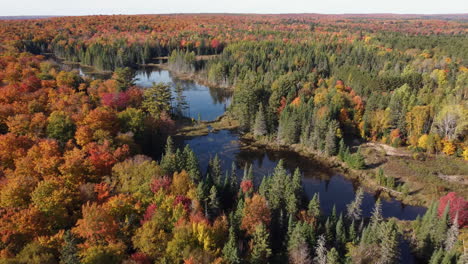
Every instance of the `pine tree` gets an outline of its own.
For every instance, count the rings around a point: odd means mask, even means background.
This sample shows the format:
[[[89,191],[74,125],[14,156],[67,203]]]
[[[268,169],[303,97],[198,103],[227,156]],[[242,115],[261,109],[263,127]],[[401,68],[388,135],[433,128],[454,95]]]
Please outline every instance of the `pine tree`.
[[[292,183],[292,188],[299,201],[301,200],[302,196],[302,190],[303,192],[302,183],[302,176],[300,172],[299,168],[296,168],[293,175],[291,185]]]
[[[171,90],[171,85],[162,83],[156,84],[155,82],[151,88],[146,88],[143,95],[144,99],[142,103],[142,106],[153,118],[158,119],[163,112],[169,112],[171,108],[172,95]]]
[[[218,192],[216,186],[212,186],[210,190],[209,201],[209,203],[210,215],[213,220],[218,214],[220,209],[220,207]]]
[[[327,264],[338,264],[340,263],[340,259],[338,251],[334,248],[332,248],[328,251],[327,256]]]
[[[321,235],[318,240],[315,252],[316,252],[315,263],[320,264],[327,264],[327,250],[325,246],[326,243],[325,238],[323,235]]]
[[[312,263],[306,238],[307,227],[307,223],[302,222],[298,222],[294,227],[290,235],[290,238],[288,242],[288,252],[290,263],[295,264],[310,264]]]
[[[330,218],[328,217],[325,223],[325,234],[326,242],[328,243],[332,243],[330,242],[334,241],[334,233],[335,235],[334,225]]]
[[[169,136],[166,142],[165,153],[161,159],[160,165],[166,174],[172,174],[177,171],[177,166],[175,149],[173,141],[172,142],[172,137]]]
[[[349,241],[353,242],[354,243],[358,242],[357,241],[357,233],[356,229],[355,222],[353,219],[349,228],[349,233],[348,238],[349,236]]]
[[[330,122],[328,128],[325,138],[325,152],[328,156],[332,156],[335,155],[336,151],[336,133],[337,127],[338,125],[336,121],[334,122]]]
[[[382,229],[381,234],[381,241],[380,245],[381,249],[380,256],[380,263],[385,264],[391,264],[396,263],[399,259],[400,254],[399,249],[399,241],[398,232],[395,222],[391,221],[382,225],[381,224]]]
[[[382,206],[380,198],[376,201],[374,207],[371,218],[371,224],[374,225],[379,223],[383,220],[382,213]]]
[[[457,213],[450,228],[447,233],[447,238],[445,242],[445,250],[448,251],[449,251],[453,249],[457,241],[459,233],[458,220],[458,213]]]
[[[221,184],[222,173],[221,166],[221,162],[218,155],[216,154],[214,158],[215,159],[210,160],[209,165],[208,173],[209,173],[213,180],[215,185],[220,186]]]
[[[259,264],[268,263],[270,257],[272,253],[269,242],[269,233],[264,224],[258,224],[255,231],[253,235],[252,243],[251,262],[253,264]]]
[[[267,131],[267,127],[266,124],[264,111],[262,103],[260,103],[259,108],[256,115],[254,124],[253,128],[253,132],[255,136],[262,136],[266,135]]]
[[[239,252],[237,244],[237,238],[234,229],[235,228],[231,225],[229,229],[229,236],[228,241],[225,245],[223,249],[223,256],[227,263],[232,264],[237,264],[241,263],[240,257],[239,256]]]
[[[67,230],[64,235],[64,243],[60,253],[61,254],[60,259],[60,263],[63,264],[79,264],[81,263],[78,255],[78,251],[77,242],[72,233],[68,230]]]
[[[434,251],[430,259],[429,264],[440,264],[442,261],[444,257],[444,250],[442,248],[438,248],[438,249]]]
[[[316,218],[320,217],[321,211],[320,207],[319,194],[317,193],[316,192],[310,201],[308,207],[308,214]]]
[[[186,159],[185,167],[186,165],[186,170],[189,174],[192,180],[196,183],[198,183],[201,179],[201,178],[198,161],[196,154],[192,151],[188,145],[186,145],[184,149],[185,154],[187,161]]]
[[[445,242],[447,238],[447,234],[448,228],[450,224],[449,212],[450,208],[449,204],[447,204],[441,217],[436,222],[435,226],[435,230],[432,230],[435,243],[436,247],[443,247]]]
[[[336,243],[336,246],[339,250],[346,242],[346,232],[342,215],[341,213],[340,216],[336,225],[335,231],[336,229],[336,235],[335,239]]]
[[[342,138],[339,143],[339,147],[338,156],[341,161],[344,161],[345,159],[346,145],[345,147],[344,139]]]
[[[351,203],[347,205],[347,217],[352,220],[359,220],[361,217],[362,212],[361,207],[364,194],[363,190],[361,187],[356,193],[355,199]]]

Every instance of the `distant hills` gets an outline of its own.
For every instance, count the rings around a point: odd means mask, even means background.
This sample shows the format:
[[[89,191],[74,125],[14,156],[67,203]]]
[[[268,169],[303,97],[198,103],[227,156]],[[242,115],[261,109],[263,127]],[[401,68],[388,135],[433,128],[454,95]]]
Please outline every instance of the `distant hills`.
[[[0,20],[17,20],[34,19],[39,19],[55,17],[60,17],[58,16],[0,16]]]

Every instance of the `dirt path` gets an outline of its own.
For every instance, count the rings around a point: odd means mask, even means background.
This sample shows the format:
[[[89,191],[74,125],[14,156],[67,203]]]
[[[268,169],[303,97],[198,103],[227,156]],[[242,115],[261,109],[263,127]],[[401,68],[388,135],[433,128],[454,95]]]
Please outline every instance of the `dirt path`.
[[[411,152],[403,149],[399,149],[385,144],[372,142],[370,142],[363,145],[366,146],[374,148],[378,150],[383,151],[385,152],[387,156],[392,156],[407,157],[411,157]]]

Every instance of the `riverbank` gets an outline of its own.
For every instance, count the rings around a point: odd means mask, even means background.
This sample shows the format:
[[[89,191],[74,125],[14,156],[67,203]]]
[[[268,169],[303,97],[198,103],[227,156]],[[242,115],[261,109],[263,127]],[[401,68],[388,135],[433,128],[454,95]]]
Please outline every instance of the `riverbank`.
[[[254,137],[251,133],[239,134],[240,139],[244,149],[265,149],[273,151],[292,151],[305,158],[310,160],[324,168],[329,169],[335,173],[340,174],[353,181],[359,182],[362,187],[369,193],[378,194],[385,198],[395,198],[405,204],[420,206],[428,206],[430,202],[411,195],[404,195],[378,185],[376,181],[374,172],[370,170],[355,170],[350,168],[343,162],[336,157],[329,157],[325,155],[304,147],[298,144],[288,145],[280,144],[273,139],[266,137]],[[209,122],[202,122],[198,124],[191,124],[181,125],[178,130],[176,136],[193,137],[205,136],[211,132],[215,132],[223,130],[234,130],[238,128],[238,123],[230,114],[225,114],[216,120]]]
[[[174,70],[169,67],[168,63],[150,63],[142,65],[139,66],[146,67],[156,67],[160,69],[169,71],[172,75],[178,79],[188,81],[194,81],[199,84],[212,88],[221,88],[231,90],[233,90],[233,86],[229,85],[223,85],[215,83],[208,81],[206,77],[202,73],[198,72],[194,72],[190,73],[177,71]]]

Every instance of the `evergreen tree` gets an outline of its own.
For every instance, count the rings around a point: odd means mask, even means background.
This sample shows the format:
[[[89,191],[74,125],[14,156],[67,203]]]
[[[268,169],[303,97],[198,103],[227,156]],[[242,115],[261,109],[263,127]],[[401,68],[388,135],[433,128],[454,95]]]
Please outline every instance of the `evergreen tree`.
[[[144,99],[142,103],[142,107],[154,118],[159,119],[160,115],[164,112],[169,112],[171,108],[172,95],[170,85],[161,83],[157,84],[155,82],[151,88],[146,88],[143,95]]]
[[[429,263],[430,264],[438,264],[442,263],[442,261],[444,257],[444,250],[442,248],[438,248],[432,255],[430,260]]]
[[[220,186],[221,184],[222,173],[221,166],[221,162],[218,155],[216,154],[214,158],[215,159],[210,160],[209,164],[208,173],[212,178],[215,185]]]
[[[310,250],[306,239],[307,227],[307,223],[303,222],[298,222],[293,228],[291,232],[289,241],[288,242],[288,252],[290,263],[295,264],[311,264],[312,262],[310,255]]]
[[[320,217],[321,213],[319,197],[319,193],[315,193],[309,203],[308,208],[308,214],[315,217],[316,218]]]
[[[127,67],[123,68],[117,68],[115,69],[113,74],[112,79],[116,81],[118,86],[118,90],[120,91],[124,91],[130,87],[135,85],[135,83],[134,79],[135,75],[131,68]]]
[[[333,121],[329,123],[328,129],[325,138],[325,152],[328,156],[332,156],[336,154],[336,132],[338,128],[338,124],[334,119]]]
[[[339,143],[339,147],[338,156],[341,161],[344,161],[345,159],[346,145],[345,147],[344,139],[342,138]]]
[[[356,193],[355,199],[351,203],[347,205],[347,217],[352,220],[358,220],[361,218],[362,212],[361,207],[364,194],[364,192],[362,188],[360,188]]]
[[[218,214],[220,209],[220,205],[218,193],[216,186],[212,186],[210,190],[209,200],[210,218],[214,219]]]
[[[346,232],[342,215],[341,213],[340,216],[336,225],[335,231],[336,230],[335,243],[337,248],[339,249],[343,248],[342,247],[346,242]]]
[[[447,237],[445,241],[445,250],[448,251],[452,250],[454,247],[457,241],[459,233],[458,220],[458,213],[457,213],[450,228],[447,233]]]
[[[173,140],[172,142],[172,137],[168,136],[165,149],[165,153],[161,159],[160,165],[166,174],[172,174],[177,171],[177,166],[176,155]]]
[[[258,224],[255,231],[253,235],[252,241],[251,262],[253,264],[259,264],[268,263],[270,257],[272,253],[270,246],[269,239],[269,233],[264,224]]]
[[[374,225],[379,223],[383,220],[382,213],[382,206],[380,198],[376,201],[374,207],[371,218],[371,224]]]
[[[61,250],[60,255],[61,253],[60,260],[60,264],[79,264],[81,263],[78,255],[78,250],[76,238],[73,235],[69,230],[67,230],[64,235],[63,240],[64,238],[64,243]]]
[[[198,183],[201,179],[200,171],[199,168],[198,159],[195,153],[190,149],[189,145],[185,145],[184,151],[186,159],[185,166],[186,166],[186,170],[189,174],[192,180],[196,183]]]
[[[357,233],[356,229],[355,222],[353,219],[349,228],[349,233],[348,238],[349,236],[349,241],[353,242],[353,243],[357,242]]]
[[[334,248],[332,248],[328,251],[327,256],[327,264],[340,264],[340,259],[338,251]]]
[[[389,222],[381,225],[382,229],[381,233],[380,254],[380,263],[385,264],[391,264],[396,263],[399,259],[400,254],[399,249],[399,240],[398,231],[396,225],[393,221]]]
[[[322,235],[321,235],[318,240],[317,245],[315,250],[316,256],[314,260],[315,260],[315,263],[320,264],[327,264],[327,250],[325,246],[326,242],[325,237]]]
[[[222,252],[225,259],[227,263],[232,264],[240,264],[241,262],[239,255],[239,252],[237,244],[237,238],[234,229],[235,228],[231,225],[229,229],[229,236],[228,241],[225,245]]]
[[[260,103],[259,106],[259,108],[256,115],[254,124],[253,128],[253,132],[255,136],[262,136],[267,134],[267,126],[266,124],[264,111],[262,103]]]

